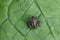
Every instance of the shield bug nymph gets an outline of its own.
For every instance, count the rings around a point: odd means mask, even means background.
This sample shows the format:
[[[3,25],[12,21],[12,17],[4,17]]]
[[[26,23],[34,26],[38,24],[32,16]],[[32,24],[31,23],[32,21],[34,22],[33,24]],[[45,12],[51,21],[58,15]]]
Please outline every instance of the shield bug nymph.
[[[37,28],[38,24],[39,26],[40,21],[38,20],[39,19],[33,16],[29,17],[29,18],[27,22],[27,25],[30,26],[28,27],[33,29]]]

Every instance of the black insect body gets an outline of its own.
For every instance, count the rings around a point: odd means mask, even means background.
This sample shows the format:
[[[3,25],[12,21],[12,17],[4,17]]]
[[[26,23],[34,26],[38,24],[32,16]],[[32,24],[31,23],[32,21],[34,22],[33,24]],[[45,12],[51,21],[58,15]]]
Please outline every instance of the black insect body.
[[[36,26],[38,26],[40,22],[36,17],[32,16],[31,16],[27,22],[27,23],[29,27],[30,28],[34,29],[38,27]]]

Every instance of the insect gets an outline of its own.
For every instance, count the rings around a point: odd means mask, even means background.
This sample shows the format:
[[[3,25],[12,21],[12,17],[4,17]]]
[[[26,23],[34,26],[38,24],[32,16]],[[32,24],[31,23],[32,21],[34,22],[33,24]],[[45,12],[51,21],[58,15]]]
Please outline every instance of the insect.
[[[36,17],[33,16],[29,17],[29,18],[27,22],[28,27],[34,29],[38,27],[36,26],[38,26],[40,22]]]

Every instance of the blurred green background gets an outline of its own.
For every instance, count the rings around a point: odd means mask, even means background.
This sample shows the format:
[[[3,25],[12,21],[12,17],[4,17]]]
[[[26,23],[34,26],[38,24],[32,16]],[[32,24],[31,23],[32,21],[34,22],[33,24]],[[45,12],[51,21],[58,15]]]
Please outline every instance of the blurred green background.
[[[0,40],[60,40],[60,0],[0,0]],[[29,27],[28,29],[26,23],[28,17],[30,16],[34,16],[38,17],[38,18],[41,22],[40,26],[36,29],[31,29],[31,31]]]

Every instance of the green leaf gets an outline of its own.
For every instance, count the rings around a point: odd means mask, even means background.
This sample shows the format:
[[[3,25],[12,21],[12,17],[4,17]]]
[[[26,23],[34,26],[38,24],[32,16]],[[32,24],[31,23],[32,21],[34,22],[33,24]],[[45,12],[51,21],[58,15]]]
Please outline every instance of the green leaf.
[[[60,40],[60,0],[0,0],[0,40]],[[31,16],[35,16],[39,19],[41,23],[39,24],[41,25],[36,28],[38,29],[32,29],[28,28],[28,27],[26,23],[28,19],[28,17],[30,17]]]

